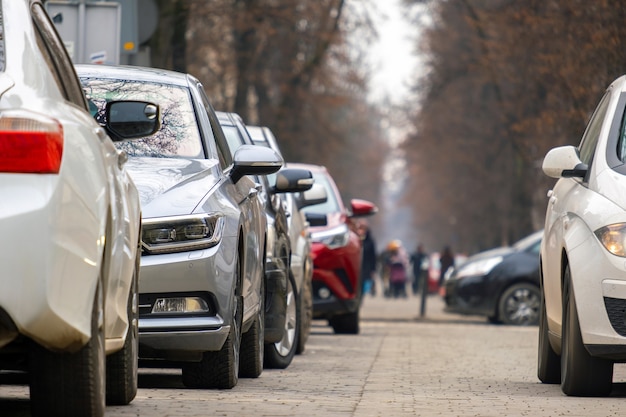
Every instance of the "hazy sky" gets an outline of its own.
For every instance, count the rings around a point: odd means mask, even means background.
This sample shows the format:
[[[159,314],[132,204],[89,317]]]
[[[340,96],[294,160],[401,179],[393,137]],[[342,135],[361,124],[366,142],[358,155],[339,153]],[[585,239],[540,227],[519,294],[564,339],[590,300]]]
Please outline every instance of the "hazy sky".
[[[405,18],[407,12],[401,11],[400,0],[386,0],[383,7],[382,2],[375,2],[377,11],[374,15],[379,34],[379,41],[370,48],[371,53],[370,57],[374,71],[371,81],[372,97],[377,98],[387,93],[394,102],[407,92],[409,77],[415,73],[417,66],[417,59],[412,52],[418,31]]]

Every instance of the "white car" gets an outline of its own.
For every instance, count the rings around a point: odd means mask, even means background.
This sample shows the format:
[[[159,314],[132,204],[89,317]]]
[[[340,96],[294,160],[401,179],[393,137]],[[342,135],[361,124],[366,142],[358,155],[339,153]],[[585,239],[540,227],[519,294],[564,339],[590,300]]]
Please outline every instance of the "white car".
[[[564,146],[552,149],[543,160],[543,170],[548,176],[559,179],[550,191],[541,250],[542,294],[538,356],[538,378],[545,383],[560,383],[563,392],[568,395],[581,396],[607,395],[612,390],[613,363],[626,361],[626,124],[624,120],[626,105],[626,77],[621,77],[612,83],[593,114],[578,147]]]
[[[0,0],[0,228],[3,232],[0,241],[0,363],[1,369],[29,372],[32,415],[57,416],[103,416],[106,403],[127,405],[137,392],[137,250],[140,239],[140,206],[137,190],[124,170],[125,155],[117,151],[106,130],[98,125],[88,112],[87,102],[70,60],[42,4],[36,0]],[[121,136],[133,122],[116,126]],[[116,102],[108,109],[114,112],[127,102]],[[131,103],[153,111],[146,103]],[[150,120],[143,120],[139,127],[152,125]]]

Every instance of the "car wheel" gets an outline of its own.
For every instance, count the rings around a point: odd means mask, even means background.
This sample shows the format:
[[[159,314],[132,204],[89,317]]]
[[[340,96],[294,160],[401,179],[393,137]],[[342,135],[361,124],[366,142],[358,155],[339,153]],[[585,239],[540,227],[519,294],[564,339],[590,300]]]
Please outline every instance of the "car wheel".
[[[287,302],[285,326],[282,339],[279,342],[266,344],[265,347],[265,357],[264,364],[265,368],[283,369],[287,368],[291,362],[296,352],[300,321],[300,314],[297,296],[295,292],[295,287],[291,273],[287,283]]]
[[[575,296],[571,287],[571,279],[569,266],[566,266],[564,281],[562,337],[561,368],[561,389],[567,396],[601,396],[608,395],[612,389],[613,361],[593,357],[589,354],[583,343],[575,301]]]
[[[105,408],[105,353],[103,328],[104,324],[104,316],[102,288],[99,284],[92,310],[91,323],[91,337],[87,344],[75,353],[59,353],[50,351],[38,345],[34,345],[31,351],[30,364],[30,395],[32,412],[34,416],[103,416]]]
[[[359,328],[359,309],[357,311],[350,313],[333,316],[329,321],[330,324],[333,329],[335,334],[358,334],[360,329]]]
[[[539,321],[540,301],[541,297],[539,289],[536,285],[528,283],[519,283],[511,286],[504,291],[499,300],[498,318],[503,324],[516,325],[537,325]]]
[[[209,351],[203,353],[201,361],[197,362],[185,363],[182,368],[182,376],[183,384],[189,388],[207,388],[230,389],[237,385],[238,381],[241,340],[241,329],[243,317],[243,297],[237,294],[242,290],[236,287],[233,297],[233,307],[231,324],[229,334],[221,349],[217,352]],[[238,258],[236,264],[235,278],[236,282],[240,282],[241,266]]]
[[[261,279],[261,285],[259,311],[252,325],[248,331],[242,335],[239,371],[239,376],[246,378],[257,378],[262,374],[264,359],[264,343],[265,301],[264,279]]]
[[[538,363],[537,374],[540,381],[546,384],[556,384],[560,382],[561,378],[560,358],[553,350],[549,342],[546,309],[544,297],[542,295],[541,300],[541,305],[539,323],[538,359]]]
[[[128,303],[128,313],[129,325],[123,349],[106,357],[106,403],[112,405],[125,405],[130,403],[136,396],[138,383],[138,287],[140,255],[140,249],[137,254]]]
[[[301,294],[299,294],[300,302],[300,328],[296,351],[296,354],[300,354],[304,352],[305,348],[310,332],[312,321],[313,308],[312,293],[312,283],[310,279],[305,278],[302,287]]]

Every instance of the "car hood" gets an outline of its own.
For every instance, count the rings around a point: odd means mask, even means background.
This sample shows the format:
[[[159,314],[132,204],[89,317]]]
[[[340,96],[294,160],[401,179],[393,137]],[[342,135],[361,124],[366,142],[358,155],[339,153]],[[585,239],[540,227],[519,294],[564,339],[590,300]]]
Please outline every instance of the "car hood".
[[[125,166],[139,191],[143,218],[184,215],[191,214],[198,205],[219,181],[217,166],[217,161],[213,160],[169,158],[131,157]]]

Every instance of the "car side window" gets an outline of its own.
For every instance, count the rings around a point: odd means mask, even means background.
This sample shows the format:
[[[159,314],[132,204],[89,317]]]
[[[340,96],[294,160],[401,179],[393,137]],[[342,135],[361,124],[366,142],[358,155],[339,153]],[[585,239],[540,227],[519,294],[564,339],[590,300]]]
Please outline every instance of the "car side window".
[[[621,162],[626,162],[626,111],[622,116],[619,133],[619,136],[617,146],[617,151],[618,157]]]
[[[583,137],[579,146],[579,155],[582,162],[590,166],[591,164],[599,137],[603,122],[605,118],[610,100],[610,92],[607,92],[603,97],[598,105],[591,118],[584,133]]]
[[[60,90],[66,100],[86,110],[88,109],[86,99],[75,72],[72,62],[55,29],[42,5],[38,3],[34,3],[31,9],[37,42],[50,70],[53,75]]]
[[[203,105],[209,120],[217,149],[218,157],[221,165],[223,169],[228,169],[233,163],[233,159],[228,144],[213,108],[203,88],[200,84],[198,87]]]

